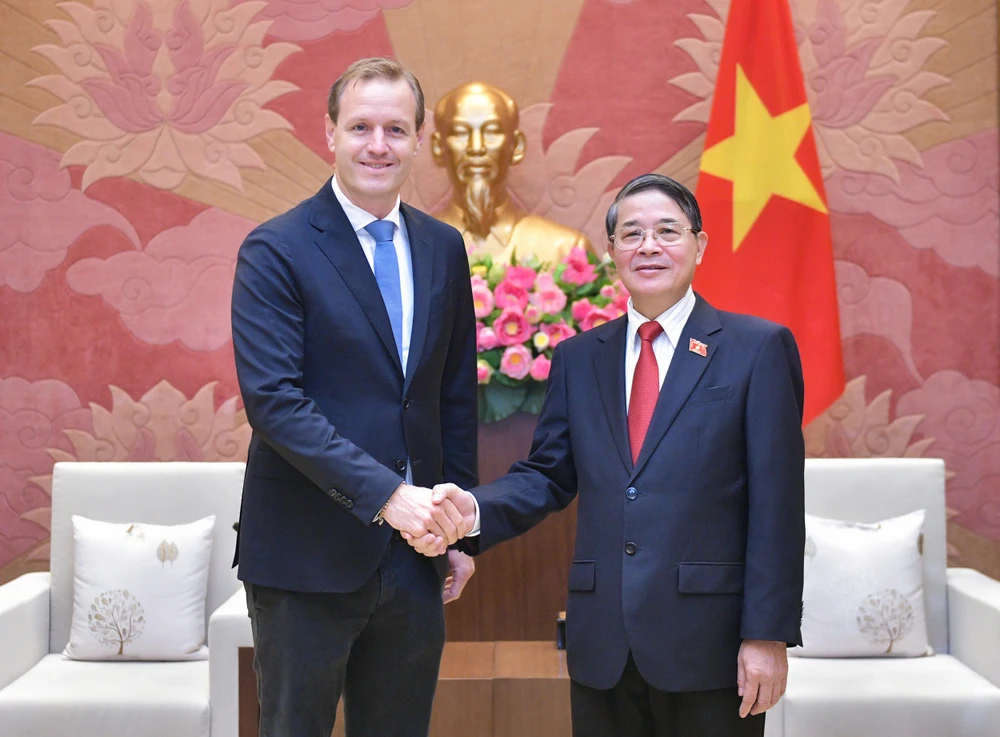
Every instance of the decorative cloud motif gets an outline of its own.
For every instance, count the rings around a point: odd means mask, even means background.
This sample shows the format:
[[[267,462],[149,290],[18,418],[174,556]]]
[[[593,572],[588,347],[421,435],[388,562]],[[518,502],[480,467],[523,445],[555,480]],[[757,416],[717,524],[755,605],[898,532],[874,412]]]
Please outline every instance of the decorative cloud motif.
[[[831,207],[841,212],[871,213],[897,230],[915,248],[933,250],[947,263],[964,268],[978,268],[995,277],[1000,275],[996,244],[1000,241],[1000,219],[998,215],[998,184],[1000,180],[1000,155],[998,151],[998,135],[996,129],[945,143],[923,152],[924,167],[903,163],[898,166],[898,182],[879,174],[836,172],[826,182]]]
[[[967,528],[1000,541],[1000,506],[996,500],[996,481],[1000,476],[1000,387],[982,380],[971,379],[957,371],[948,369],[934,373],[921,387],[900,396],[897,411],[920,413],[925,417],[921,430],[935,437],[935,454],[945,459],[948,469],[955,474],[949,481],[948,496],[949,506],[960,511],[955,521]]]
[[[259,13],[258,17],[274,21],[268,31],[269,35],[283,40],[299,42],[316,40],[335,32],[355,32],[382,10],[398,9],[409,5],[414,0],[266,0],[266,7]]]
[[[872,277],[860,266],[849,261],[837,260],[835,266],[842,340],[861,334],[871,334],[886,338],[899,350],[907,368],[915,379],[922,380],[913,359],[911,336],[913,318],[912,297],[908,289],[898,281],[883,277]]]
[[[76,262],[67,271],[67,282],[73,290],[83,294],[99,295],[118,312],[128,329],[142,341],[159,345],[178,340],[193,350],[210,351],[225,345],[231,338],[230,315],[230,300],[237,253],[240,243],[254,226],[252,222],[221,210],[209,209],[199,214],[187,225],[167,229],[154,237],[144,251],[118,253],[106,259],[86,258]]]
[[[172,190],[189,172],[242,189],[240,167],[265,168],[261,158],[246,142],[266,131],[292,128],[282,116],[263,107],[266,103],[298,87],[271,78],[277,65],[299,47],[284,42],[262,46],[270,21],[251,22],[264,2],[246,2],[231,8],[226,0],[95,0],[93,9],[75,1],[59,4],[72,21],[53,19],[46,23],[59,37],[63,45],[47,44],[33,49],[54,64],[61,74],[43,76],[30,82],[60,99],[63,103],[40,114],[33,123],[60,127],[84,139],[67,149],[61,165],[84,165],[83,189],[101,178],[137,174],[145,183]]]
[[[89,431],[92,427],[89,410],[83,407],[73,389],[61,381],[51,379],[31,382],[19,377],[0,378],[0,566],[35,548],[45,540],[49,527],[50,488],[43,477],[51,474],[53,461],[48,449],[70,450],[72,446],[62,432],[69,430]]]
[[[16,137],[0,132],[0,223],[0,284],[20,292],[31,292],[40,285],[47,272],[58,267],[64,261],[69,246],[86,230],[101,224],[117,228],[139,249],[139,239],[131,223],[113,208],[92,199],[72,187],[69,174],[59,169],[59,156],[50,150]]]

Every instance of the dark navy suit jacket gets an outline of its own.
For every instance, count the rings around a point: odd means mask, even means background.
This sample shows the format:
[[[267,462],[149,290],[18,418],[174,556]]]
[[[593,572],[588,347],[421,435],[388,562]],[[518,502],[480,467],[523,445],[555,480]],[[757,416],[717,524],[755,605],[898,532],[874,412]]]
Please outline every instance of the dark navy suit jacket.
[[[414,484],[428,486],[448,480],[466,488],[477,483],[476,333],[467,255],[458,231],[404,204],[401,208],[412,255],[414,301],[411,343],[404,377],[382,295],[359,241],[328,181],[316,195],[252,231],[240,248],[231,307],[235,358],[241,393],[253,434],[249,449],[235,562],[242,580],[261,585],[306,592],[350,592],[358,589],[373,575],[389,543],[391,528],[371,522],[402,479],[409,459]]]
[[[630,649],[640,672],[651,685],[663,691],[711,690],[736,686],[738,648],[744,638],[800,643],[804,529],[804,444],[802,432],[803,381],[798,351],[789,330],[758,318],[717,311],[699,296],[669,366],[639,460],[632,467],[625,404],[624,362],[627,318],[623,317],[561,343],[555,350],[546,398],[528,460],[515,464],[507,476],[474,490],[481,508],[481,536],[465,544],[479,552],[522,532],[579,496],[577,536],[569,577],[567,652],[570,677],[587,686],[606,690],[619,681]],[[691,337],[708,346],[706,358],[689,349]]]

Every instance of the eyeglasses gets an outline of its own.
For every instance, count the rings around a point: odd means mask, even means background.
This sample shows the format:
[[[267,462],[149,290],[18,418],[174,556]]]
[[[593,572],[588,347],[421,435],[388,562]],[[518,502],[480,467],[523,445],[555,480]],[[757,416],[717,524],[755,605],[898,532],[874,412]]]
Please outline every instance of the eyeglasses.
[[[662,225],[647,230],[637,227],[626,227],[613,233],[613,239],[620,250],[634,250],[639,248],[644,242],[647,233],[652,233],[657,244],[661,246],[669,246],[678,244],[682,241],[686,230],[695,233],[700,232],[693,228]]]

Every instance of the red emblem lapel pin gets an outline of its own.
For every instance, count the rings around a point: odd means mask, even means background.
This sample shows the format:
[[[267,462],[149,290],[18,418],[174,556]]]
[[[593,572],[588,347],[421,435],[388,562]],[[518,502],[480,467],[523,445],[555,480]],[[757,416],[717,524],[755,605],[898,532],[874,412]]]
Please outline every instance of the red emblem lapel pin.
[[[708,351],[708,346],[704,343],[693,338],[691,338],[689,342],[689,351],[697,354],[703,357],[707,357]]]

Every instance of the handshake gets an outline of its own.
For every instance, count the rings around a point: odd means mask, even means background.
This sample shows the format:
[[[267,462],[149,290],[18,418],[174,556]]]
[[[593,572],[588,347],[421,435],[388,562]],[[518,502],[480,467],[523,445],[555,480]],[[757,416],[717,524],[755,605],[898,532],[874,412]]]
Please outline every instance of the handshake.
[[[476,520],[476,504],[471,493],[464,491],[454,484],[438,484],[432,490],[403,483],[399,486],[390,498],[382,514],[382,519],[401,534],[416,551],[428,556],[437,556],[445,553],[448,546],[467,535],[474,527]]]

